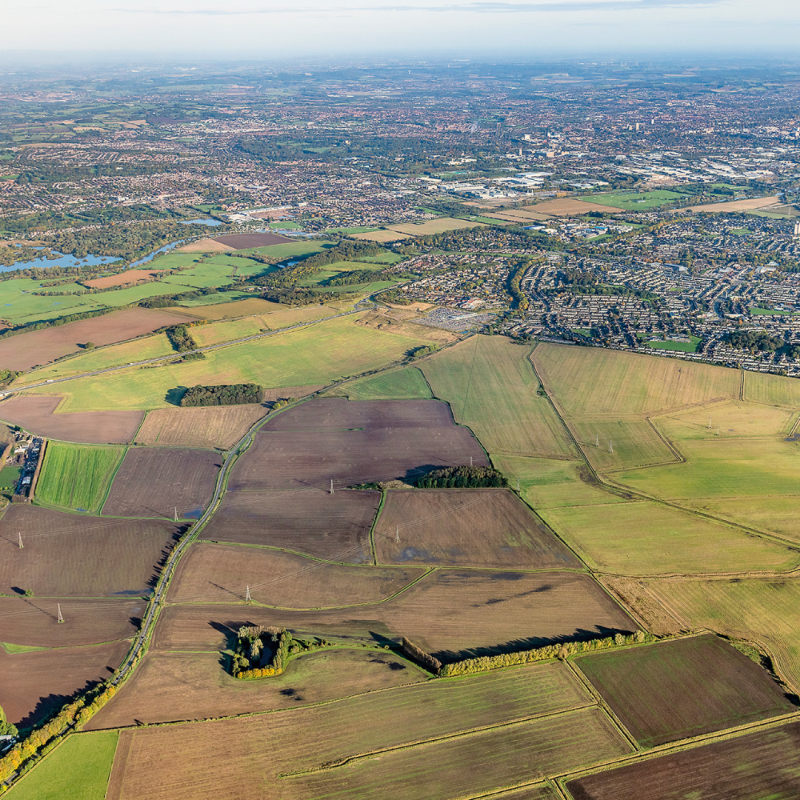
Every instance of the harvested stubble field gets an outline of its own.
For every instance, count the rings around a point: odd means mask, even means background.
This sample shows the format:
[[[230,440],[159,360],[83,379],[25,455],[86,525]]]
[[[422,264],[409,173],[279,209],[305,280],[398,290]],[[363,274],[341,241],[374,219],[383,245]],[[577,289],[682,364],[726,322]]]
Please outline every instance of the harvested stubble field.
[[[566,420],[592,467],[599,471],[606,471],[635,468],[678,461],[676,456],[647,419],[639,417],[609,418],[582,418]]]
[[[55,441],[47,444],[41,472],[36,484],[35,495],[38,502],[91,512],[98,511],[104,500],[113,477],[124,455],[124,448],[68,444]]]
[[[590,639],[614,631],[632,632],[637,626],[606,592],[587,575],[571,573],[527,573],[437,570],[391,600],[357,608],[305,611],[276,610],[254,606],[171,606],[166,609],[154,636],[157,650],[197,650],[225,648],[230,631],[245,623],[277,625],[310,635],[337,637],[347,641],[382,642],[384,638],[399,640],[403,635],[443,660],[450,661],[478,654],[524,649],[564,638]]]
[[[429,400],[383,401],[349,401],[336,398],[309,401],[268,421],[255,438],[255,442],[234,468],[228,485],[231,491],[258,491],[308,488],[329,489],[331,480],[338,486],[390,480],[420,474],[420,469],[469,464],[471,459],[476,466],[489,466],[486,454],[468,429],[455,426],[447,404]]]
[[[42,365],[79,350],[88,341],[98,346],[107,345],[141,336],[163,327],[184,322],[191,318],[184,314],[175,314],[168,311],[138,308],[129,308],[101,316],[11,337],[0,341],[0,367],[24,372],[38,365]]]
[[[733,213],[761,209],[780,204],[780,198],[777,196],[754,198],[692,206],[689,210],[695,213],[707,212],[708,213],[724,213],[728,212]]]
[[[179,529],[175,524],[156,520],[132,520],[89,518],[82,515],[64,513],[28,505],[11,504],[0,523],[0,592],[10,594],[18,587],[45,596],[85,596],[96,597],[106,595],[145,594],[159,570],[158,563],[179,534]],[[22,535],[24,548],[18,547],[18,534]]]
[[[792,378],[748,371],[744,373],[744,399],[756,403],[781,405],[796,409],[800,404],[800,382]]]
[[[728,497],[717,500],[705,498],[683,501],[686,506],[736,524],[742,524],[758,530],[779,535],[784,538],[800,543],[800,532],[797,521],[798,497],[790,495],[785,497],[760,495],[760,496]]]
[[[491,796],[495,798],[501,798],[501,800],[555,800],[559,797],[555,790],[548,785],[544,784],[537,785],[495,794]]]
[[[249,233],[247,234],[230,234],[217,237],[210,237],[212,241],[216,242],[231,250],[239,250],[257,248],[279,244],[294,243],[292,239],[272,233]]]
[[[724,399],[738,399],[741,380],[740,371],[704,364],[610,350],[557,345],[547,343],[538,345],[533,354],[534,364],[549,393],[568,417],[581,417],[589,415],[610,414],[621,416],[631,414],[646,414]]]
[[[177,508],[178,518],[199,517],[204,507],[212,497],[222,459],[218,453],[205,450],[151,447],[131,447],[128,451],[116,475],[103,510],[103,515],[138,517],[160,517],[171,518]]]
[[[204,238],[185,245],[179,248],[174,252],[187,252],[191,253],[196,252],[206,253],[225,252],[231,251],[232,247],[209,238]]]
[[[377,692],[316,707],[236,719],[123,732],[120,750],[126,756],[116,762],[108,797],[141,800],[153,798],[262,798],[265,774],[273,797],[310,796],[291,787],[288,780],[277,779],[278,774],[299,770],[307,770],[361,754],[455,734],[463,731],[589,705],[592,701],[562,664],[549,664],[449,681],[436,681]],[[539,728],[551,730],[551,738],[565,742],[559,749],[563,755],[567,738],[555,734],[571,732],[573,753],[585,746],[592,755],[605,744],[604,756],[620,754],[620,737],[579,712],[555,718],[573,720],[572,724],[560,725],[551,718]],[[483,740],[484,759],[493,754],[500,760],[504,741],[492,742]],[[166,755],[178,752],[185,754],[180,760]],[[499,776],[500,786],[512,782]],[[405,777],[410,792],[415,784]],[[378,763],[394,758],[387,754]],[[433,798],[440,795],[415,794]],[[151,780],[157,771],[160,780]]]
[[[383,332],[358,325],[356,316],[325,320],[311,326],[277,333],[269,337],[241,343],[206,353],[203,360],[124,369],[97,377],[78,378],[66,385],[67,392],[57,384],[32,390],[37,394],[57,393],[66,395],[65,410],[84,411],[127,408],[153,409],[170,407],[169,395],[178,387],[232,383],[255,383],[267,387],[328,384],[341,378],[380,368],[402,358],[410,348],[425,344],[424,336],[414,337]]]
[[[59,396],[44,396],[18,395],[0,402],[0,419],[37,434],[52,438],[74,442],[106,444],[128,443],[134,438],[144,416],[142,411],[110,411],[75,413],[55,413],[63,398]]]
[[[241,439],[254,424],[269,412],[264,406],[257,404],[248,405],[168,409],[159,409],[148,412],[144,422],[136,436],[136,444],[228,449]],[[296,394],[288,394],[292,388],[306,388],[304,387],[293,387],[285,390],[288,396],[296,397]]]
[[[353,234],[352,238],[361,240],[372,241],[381,244],[391,243],[410,238],[410,235],[390,230],[378,230],[371,232],[366,232]]]
[[[138,628],[138,620],[146,608],[143,599],[55,598],[27,597],[0,597],[0,642],[23,647],[48,648],[75,647],[109,642],[132,637]],[[57,611],[59,602],[65,620],[65,624],[58,623]]]
[[[786,725],[614,769],[569,782],[567,787],[575,800],[682,800],[689,798],[700,800],[765,800],[795,800],[800,794],[800,723],[794,722]]]
[[[280,548],[338,562],[362,563],[370,559],[369,532],[380,502],[380,493],[373,491],[336,491],[332,496],[328,491],[310,489],[305,491],[277,492],[228,492],[211,520],[201,533],[202,539]]]
[[[670,579],[645,581],[645,584],[653,596],[684,622],[684,628],[706,628],[731,637],[759,643],[771,654],[780,675],[786,679],[796,693],[800,688],[800,646],[797,635],[800,624],[800,580],[795,577],[770,577],[697,580]],[[647,608],[642,616],[647,621]]]
[[[20,653],[9,655],[0,647],[0,673],[4,677],[0,684],[0,705],[11,722],[18,725],[27,726],[43,720],[63,705],[70,696],[90,683],[108,678],[121,663],[130,646],[128,640],[88,647],[75,647]]]
[[[582,569],[582,564],[566,546],[552,534],[512,491],[501,489],[442,489],[440,490],[388,491],[374,534],[378,563],[423,563],[439,565],[529,568],[536,569]]]
[[[594,569],[628,575],[691,574],[715,572],[793,570],[800,561],[800,555],[793,549],[758,537],[731,526],[701,517],[686,511],[646,501],[604,505],[540,509],[541,516]]]
[[[788,436],[797,419],[797,409],[782,408],[750,402],[732,401],[690,409],[676,414],[656,418],[654,422],[673,441],[704,439],[715,440],[733,438],[769,436]]]
[[[613,205],[609,205],[592,201],[570,198],[560,198],[553,200],[545,201],[530,208],[533,211],[553,216],[575,216],[585,214],[594,211],[605,213],[612,213],[624,210]]]
[[[259,315],[253,315],[234,320],[220,320],[192,329],[192,335],[199,346],[207,346],[256,335],[267,330],[277,330],[299,324],[332,317],[337,311],[326,306],[312,305],[294,309],[276,305],[277,310]]]
[[[174,603],[218,603],[245,602],[245,588],[249,587],[253,602],[286,608],[308,609],[338,606],[353,606],[380,602],[395,594],[425,573],[423,568],[399,569],[334,565],[292,554],[268,549],[206,543],[201,543],[193,546],[180,563],[170,589],[169,600]]]
[[[644,748],[759,721],[798,710],[776,682],[755,662],[716,636],[706,635],[617,651],[592,654],[578,659],[578,665],[626,728]]]
[[[301,707],[390,688],[427,681],[427,674],[407,661],[392,654],[369,650],[337,648],[315,652],[293,659],[284,673],[265,680],[244,681],[233,678],[224,668],[219,653],[149,653],[124,688],[86,727],[90,730],[134,726],[136,722],[153,723],[230,716]]]
[[[182,313],[190,313],[199,318],[215,321],[230,318],[239,318],[247,316],[264,315],[285,309],[287,307],[256,297],[249,297],[244,299],[231,302],[220,303],[208,306],[193,307],[191,310],[181,307],[166,310]]]
[[[538,395],[539,383],[528,359],[531,349],[529,345],[518,345],[503,337],[476,336],[424,362],[421,367],[436,396],[450,403],[455,418],[459,423],[470,427],[489,452],[522,455],[578,457],[577,453],[564,427],[546,398]]]
[[[454,230],[458,230],[479,227],[484,227],[482,223],[456,218],[443,217],[425,221],[420,223],[411,223],[394,225],[388,226],[389,230],[413,236],[421,236],[432,235]]]
[[[87,286],[93,288],[106,288],[134,284],[143,281],[158,278],[164,270],[151,270],[130,269],[111,275],[82,282]]]

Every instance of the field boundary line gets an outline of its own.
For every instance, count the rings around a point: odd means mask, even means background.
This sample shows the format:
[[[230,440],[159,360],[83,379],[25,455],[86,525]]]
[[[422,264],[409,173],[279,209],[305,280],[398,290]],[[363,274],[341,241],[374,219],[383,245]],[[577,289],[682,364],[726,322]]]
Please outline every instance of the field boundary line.
[[[496,788],[489,790],[478,795],[463,795],[461,800],[481,800],[498,797],[509,792],[514,792],[527,789],[546,788],[550,788],[560,795],[560,789],[553,784],[549,779],[545,778],[544,780],[537,780],[537,781]]]
[[[556,711],[531,715],[488,725],[474,727],[451,733],[364,752],[345,757],[337,761],[323,764],[319,766],[276,775],[281,779],[289,779],[302,776],[335,770],[376,756],[425,746],[460,738],[464,738],[491,731],[542,720],[550,719],[571,714],[576,714],[599,707],[595,702]]]
[[[371,523],[369,533],[369,541],[372,563],[374,566],[378,566],[376,546],[375,545],[375,530],[383,510],[386,498],[386,490],[381,489],[381,495],[378,507]]]
[[[107,501],[118,473],[128,453],[129,447],[124,445],[121,456],[111,474],[108,481],[107,487],[98,506],[97,512],[98,516],[102,514],[102,511]]]

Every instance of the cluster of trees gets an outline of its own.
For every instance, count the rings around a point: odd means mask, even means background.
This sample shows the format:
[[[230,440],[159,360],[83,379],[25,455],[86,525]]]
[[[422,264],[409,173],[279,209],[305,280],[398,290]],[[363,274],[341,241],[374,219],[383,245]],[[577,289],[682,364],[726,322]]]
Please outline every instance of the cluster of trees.
[[[262,292],[261,297],[266,300],[273,302],[289,305],[308,305],[314,303],[322,303],[324,299],[317,293],[309,289],[294,287],[286,288],[269,288]]]
[[[17,736],[18,731],[15,725],[7,721],[5,714],[1,706],[0,708],[0,736]]]
[[[521,288],[521,281],[530,263],[524,261],[510,272],[508,280],[508,288],[513,300],[512,307],[523,311],[527,310],[529,303],[528,299]]]
[[[334,286],[351,285],[371,282],[380,274],[373,270],[365,269],[359,269],[342,272],[323,281],[320,285],[329,286]]]
[[[6,369],[0,369],[0,386],[5,386],[10,383],[15,379],[23,374],[23,372]]]
[[[199,346],[190,334],[186,325],[182,324],[167,328],[165,332],[170,342],[175,350],[180,353],[184,353],[196,350]],[[196,360],[205,358],[204,353],[191,353],[186,359]]]
[[[500,488],[509,486],[504,475],[493,468],[473,466],[458,466],[433,470],[415,481],[415,485],[419,488]]]
[[[415,360],[432,354],[437,351],[437,346],[434,344],[425,345],[416,347],[409,350],[406,355],[409,360]]]
[[[442,663],[432,655],[427,653],[420,648],[405,637],[402,637],[401,650],[408,658],[434,674],[438,674],[442,668]]]
[[[611,637],[578,642],[568,642],[527,650],[491,656],[486,656],[468,659],[444,665],[438,673],[438,677],[449,677],[471,674],[498,668],[519,665],[556,658],[564,659],[573,654],[653,641],[657,638],[640,630],[629,636],[618,633]]]
[[[57,714],[32,731],[23,739],[17,742],[0,760],[0,783],[4,782],[12,775],[21,769],[25,772],[36,758],[44,755],[57,744],[60,735],[67,729],[73,726],[78,727],[86,722],[115,695],[115,687],[108,685],[101,685],[89,690],[64,706]]]
[[[234,384],[230,385],[195,386],[188,388],[182,397],[180,403],[182,407],[215,406],[248,404],[253,403],[262,403],[264,398],[264,391],[262,387],[256,384]]]
[[[725,334],[725,339],[733,348],[749,350],[751,354],[755,354],[759,352],[774,352],[780,349],[784,346],[784,340],[778,337],[774,337],[762,331],[732,331]]]
[[[280,674],[288,662],[290,650],[294,643],[292,636],[287,630],[267,627],[242,627],[239,632],[235,654],[232,660],[232,674],[239,679],[257,678]]]

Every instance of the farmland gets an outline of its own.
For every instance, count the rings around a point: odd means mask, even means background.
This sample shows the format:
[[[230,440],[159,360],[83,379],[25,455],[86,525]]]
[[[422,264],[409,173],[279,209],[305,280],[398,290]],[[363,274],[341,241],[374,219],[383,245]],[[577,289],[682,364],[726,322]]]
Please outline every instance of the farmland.
[[[136,436],[136,442],[140,444],[153,445],[227,449],[240,439],[253,425],[267,413],[266,409],[259,405],[251,405],[170,409],[159,409],[148,412],[144,422]],[[289,389],[287,396],[298,396]]]
[[[421,367],[436,396],[450,403],[456,421],[471,428],[486,449],[492,453],[545,456],[577,456],[566,431],[546,397],[538,396],[539,383],[528,359],[530,346],[521,346],[501,337],[476,336],[424,362]]]
[[[77,351],[88,342],[101,346],[139,337],[163,327],[186,321],[186,316],[158,310],[132,308],[116,311],[105,315],[15,336],[0,341],[0,364],[1,368],[24,371]]]
[[[68,444],[54,441],[48,443],[44,456],[44,461],[36,489],[36,497],[39,502],[83,511],[94,512],[98,511],[104,500],[114,475],[124,455],[124,448]]]
[[[129,520],[94,518],[26,505],[12,504],[6,511],[0,523],[0,592],[11,595],[15,587],[32,590],[38,596],[100,596],[134,594],[143,595],[149,591],[149,586],[158,571],[157,565],[167,546],[173,542],[179,530],[175,524],[154,520]],[[18,546],[18,535],[23,537],[23,549]]]
[[[406,367],[398,370],[384,373],[376,377],[369,377],[350,383],[331,392],[332,395],[345,395],[351,400],[428,399],[432,397],[431,392],[420,370],[415,367]]]
[[[680,201],[686,198],[686,194],[665,190],[653,190],[642,192],[625,192],[596,194],[580,198],[584,201],[629,211],[657,209],[666,204]]]
[[[177,387],[226,383],[255,383],[267,387],[325,384],[341,378],[386,365],[401,357],[410,348],[424,344],[424,340],[383,332],[357,325],[352,316],[318,323],[312,326],[236,345],[208,353],[204,360],[153,367],[122,369],[117,373],[78,379],[62,386],[33,390],[38,394],[65,394],[64,411],[99,411],[109,409],[148,409],[169,407],[168,394]]]
[[[677,800],[688,797],[709,800],[722,797],[743,800],[766,798],[773,800],[793,800],[800,792],[800,778],[797,771],[798,740],[800,736],[800,723],[794,722],[787,725],[630,765],[571,781],[567,785],[575,800]]]
[[[60,408],[63,398],[59,396],[40,396],[25,395],[13,397],[0,402],[0,418],[32,432],[52,438],[75,442],[92,443],[128,443],[133,439],[140,425],[144,415],[141,411],[126,411],[110,410],[97,413],[63,413]]]
[[[67,796],[74,800],[104,800],[118,739],[116,731],[70,737],[34,772],[16,786],[8,796],[12,800],[62,800]]]
[[[399,224],[391,225],[390,230],[397,233],[406,234],[414,236],[423,236],[441,233],[452,230],[457,230],[478,227],[482,224],[462,219],[458,219],[446,217],[434,219],[419,223]]]
[[[761,667],[717,637],[706,635],[614,652],[596,653],[578,659],[578,665],[624,725],[642,746],[648,747],[757,721],[796,710],[778,685]]]
[[[149,447],[145,448],[129,448],[116,476],[103,508],[103,514],[115,516],[171,518],[176,512],[181,518],[198,517],[212,495],[221,461],[217,453],[205,450]]]
[[[581,563],[529,510],[513,493],[507,490],[466,490],[449,489],[445,490],[389,491],[374,533],[378,563],[390,563],[501,567],[524,567],[538,569],[581,568]]]

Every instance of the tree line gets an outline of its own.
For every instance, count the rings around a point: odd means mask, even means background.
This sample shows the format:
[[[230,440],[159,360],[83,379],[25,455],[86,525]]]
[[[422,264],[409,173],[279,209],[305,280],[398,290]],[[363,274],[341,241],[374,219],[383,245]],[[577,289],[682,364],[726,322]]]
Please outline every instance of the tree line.
[[[230,385],[214,385],[206,386],[200,385],[188,388],[181,398],[180,405],[184,407],[215,406],[234,405],[257,403],[262,403],[264,399],[264,391],[262,387],[256,384],[234,384]]]
[[[458,466],[434,470],[419,478],[414,482],[418,488],[432,489],[437,488],[502,488],[508,486],[508,481],[502,473],[490,467],[468,466]]]

